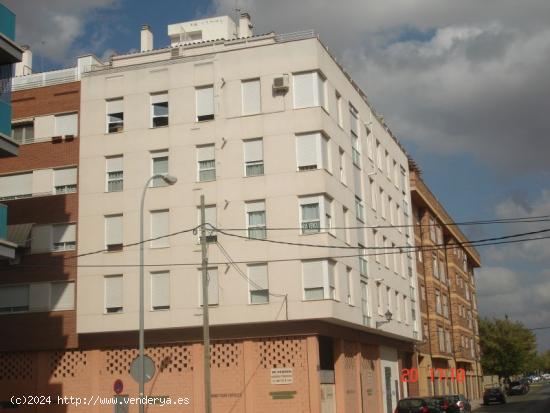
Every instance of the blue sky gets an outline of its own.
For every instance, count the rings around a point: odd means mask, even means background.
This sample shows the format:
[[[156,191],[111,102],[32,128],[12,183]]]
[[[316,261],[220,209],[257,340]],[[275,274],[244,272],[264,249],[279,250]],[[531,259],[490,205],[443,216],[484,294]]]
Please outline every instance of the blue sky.
[[[550,34],[545,16],[550,15],[550,3],[545,0],[525,0],[519,11],[513,0],[462,1],[438,0],[419,0],[413,3],[405,0],[348,0],[341,2],[322,0],[238,0],[239,8],[250,12],[257,33],[315,29],[332,52],[364,89],[371,102],[384,117],[392,130],[421,167],[424,179],[456,221],[550,214],[550,144],[548,114],[550,110]],[[38,0],[9,0],[5,3],[18,14],[18,40],[31,45],[35,55],[35,69],[50,69],[74,64],[76,55],[91,52],[104,59],[114,52],[123,53],[139,47],[139,30],[143,23],[151,24],[155,37],[155,47],[167,46],[166,26],[172,23],[220,14],[233,14],[235,0],[198,1],[56,0],[45,2]],[[478,271],[479,304],[482,315],[503,317],[505,313],[531,327],[550,326],[550,241],[540,241],[527,244],[480,249],[484,267]],[[545,223],[537,225],[467,227],[464,231],[474,239],[542,228]],[[537,332],[539,349],[550,349],[550,330]]]

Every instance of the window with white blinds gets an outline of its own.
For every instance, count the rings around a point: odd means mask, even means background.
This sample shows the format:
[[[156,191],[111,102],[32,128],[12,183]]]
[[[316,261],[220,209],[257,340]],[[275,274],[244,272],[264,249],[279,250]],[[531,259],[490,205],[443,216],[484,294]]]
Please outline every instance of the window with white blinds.
[[[331,199],[323,195],[316,196],[304,197],[299,199],[300,211],[300,225],[302,229],[302,234],[306,234],[330,231],[332,224],[332,204]]]
[[[261,112],[261,98],[260,79],[253,79],[249,80],[245,80],[241,82],[242,96],[242,114],[245,115],[257,114]]]
[[[61,251],[74,250],[76,247],[76,224],[58,224],[52,226],[52,251]]]
[[[245,176],[249,177],[252,176],[259,176],[264,174],[263,147],[263,141],[260,137],[259,139],[255,139],[249,140],[244,141]]]
[[[329,170],[328,138],[324,136],[319,132],[314,133],[309,133],[296,135],[296,142],[297,162],[298,170],[325,169]]]
[[[66,136],[70,135],[75,136],[78,134],[78,113],[73,113],[69,114],[55,115],[55,136]]]
[[[160,248],[169,246],[169,237],[167,236],[169,233],[169,210],[160,210],[158,211],[151,211],[151,239],[151,248]],[[162,237],[164,238],[157,238]]]
[[[261,304],[269,302],[269,296],[268,269],[267,264],[252,264],[247,266],[249,282],[250,304]]]
[[[52,311],[67,310],[73,310],[75,307],[75,288],[74,282],[55,282],[51,284],[51,292],[50,305]]]
[[[166,310],[170,308],[170,275],[169,271],[164,271],[160,272],[151,272],[151,302],[152,310]]]
[[[117,98],[115,99],[111,99],[106,101],[106,132],[111,133],[122,132],[124,129],[124,119],[123,98]]]
[[[302,261],[302,276],[304,292],[304,300],[310,300],[335,299],[336,292],[335,287],[335,262],[330,260],[309,260],[307,261]]]
[[[14,312],[29,311],[29,285],[25,284],[26,285],[0,286],[0,312]]]
[[[212,181],[216,179],[215,149],[215,144],[200,146],[196,148],[197,158],[197,166],[198,180],[199,182]]]
[[[124,215],[120,214],[115,215],[105,216],[105,242],[107,250],[112,251],[121,250],[123,246],[123,216]]]
[[[106,157],[106,188],[107,192],[117,192],[123,190],[123,156],[121,155]]]
[[[207,272],[208,286],[208,305],[219,305],[219,294],[218,271],[218,267],[209,267]],[[201,307],[203,305],[202,288],[202,273],[200,268],[199,271],[199,302]]]
[[[252,202],[247,202],[246,205],[247,221],[247,225],[248,237],[252,239],[266,239],[266,220],[265,201],[254,201]]]
[[[167,91],[160,93],[155,93],[150,95],[151,106],[150,110],[151,120],[150,126],[153,128],[167,126],[169,122],[169,116],[168,95]]]
[[[33,192],[33,175],[32,171],[27,173],[24,173],[0,176],[0,200],[5,200],[29,197],[31,197]]]
[[[294,108],[302,108],[318,106],[326,106],[325,91],[326,86],[325,83],[325,77],[315,70],[310,72],[299,73],[293,74],[293,86]]]
[[[123,311],[123,275],[110,275],[104,277],[105,296],[105,313],[118,313]]]
[[[71,168],[55,169],[54,172],[54,186],[56,194],[61,194],[72,193],[76,192],[77,186],[77,167],[69,167]]]
[[[152,172],[152,176],[159,175],[167,175],[169,168],[169,161],[168,150],[159,151],[151,152]],[[169,185],[160,177],[156,177],[151,182],[151,187],[160,187]]]
[[[197,121],[203,121],[210,120],[214,119],[214,100],[213,85],[196,88],[196,109]]]

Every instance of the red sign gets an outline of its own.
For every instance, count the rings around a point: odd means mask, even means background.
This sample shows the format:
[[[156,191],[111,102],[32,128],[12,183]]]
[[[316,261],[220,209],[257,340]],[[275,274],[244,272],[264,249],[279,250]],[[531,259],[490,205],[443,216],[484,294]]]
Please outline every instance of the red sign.
[[[121,379],[116,379],[113,385],[113,389],[116,394],[120,394],[123,390],[123,383]]]

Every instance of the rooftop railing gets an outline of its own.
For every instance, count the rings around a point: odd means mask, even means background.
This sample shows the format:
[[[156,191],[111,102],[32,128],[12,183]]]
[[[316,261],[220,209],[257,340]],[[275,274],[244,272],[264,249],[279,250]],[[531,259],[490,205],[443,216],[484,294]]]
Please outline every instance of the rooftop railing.
[[[33,88],[53,85],[72,82],[79,80],[78,72],[76,67],[70,68],[46,72],[39,73],[16,77],[12,78],[12,91],[23,90]]]

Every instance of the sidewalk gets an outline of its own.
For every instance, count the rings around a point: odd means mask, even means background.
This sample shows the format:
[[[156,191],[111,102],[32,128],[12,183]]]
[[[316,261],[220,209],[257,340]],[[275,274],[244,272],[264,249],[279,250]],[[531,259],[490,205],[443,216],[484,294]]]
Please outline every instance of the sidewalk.
[[[483,399],[475,399],[477,400],[472,400],[470,401],[471,409],[474,410],[480,408],[483,404]]]

